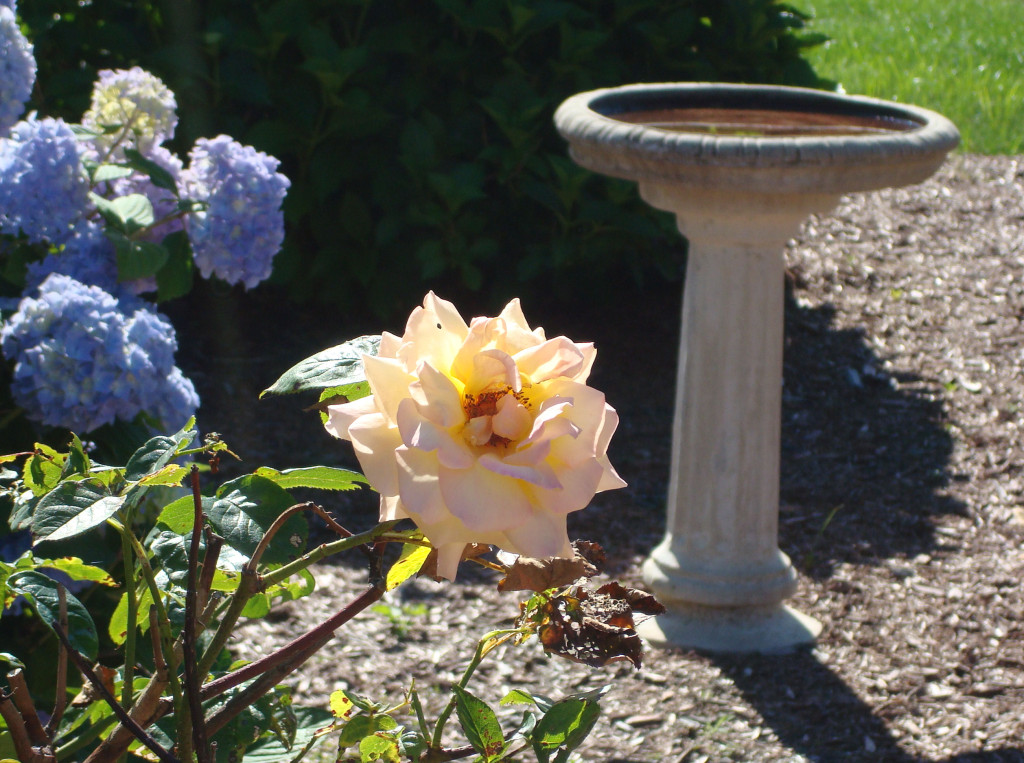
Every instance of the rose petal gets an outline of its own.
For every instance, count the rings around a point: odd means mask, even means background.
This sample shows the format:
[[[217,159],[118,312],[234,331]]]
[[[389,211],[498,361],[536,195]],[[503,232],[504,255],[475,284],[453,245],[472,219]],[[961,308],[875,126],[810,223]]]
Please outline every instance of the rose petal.
[[[509,394],[500,399],[497,404],[497,414],[492,417],[492,426],[494,433],[509,440],[518,441],[528,436],[531,432],[533,420],[529,410],[518,401],[513,395]]]
[[[441,522],[449,516],[441,494],[438,476],[439,463],[436,455],[402,446],[396,450],[395,455],[398,466],[398,476],[399,492],[403,504],[408,512],[416,515],[424,524]]]
[[[512,355],[526,348],[537,345],[545,340],[545,334],[543,328],[531,329],[522,310],[519,298],[515,298],[506,305],[499,316],[505,323],[505,338],[506,348]]]
[[[466,420],[460,392],[450,378],[424,361],[417,368],[418,380],[410,385],[409,390],[411,397],[418,405],[420,414],[441,427],[449,428],[461,424]]]
[[[525,349],[515,354],[514,358],[517,366],[534,383],[541,382],[560,377],[574,378],[580,374],[584,366],[585,356],[578,346],[564,337],[557,337],[536,346]]]
[[[531,492],[536,501],[544,511],[564,515],[585,508],[591,501],[604,472],[603,466],[595,460],[591,459],[568,468],[560,468],[556,465],[553,470],[558,476],[560,483],[559,489],[551,489],[544,485],[535,486]],[[552,458],[546,463],[551,464]]]
[[[574,553],[567,534],[565,515],[556,515],[537,510],[527,521],[505,533],[512,545],[510,549],[525,556],[536,558],[543,558],[555,556],[569,558]]]
[[[348,403],[331,405],[326,408],[328,419],[325,423],[325,428],[330,435],[341,439],[350,439],[348,432],[350,425],[361,416],[378,412],[375,402],[374,397],[370,395]]]
[[[518,525],[530,516],[532,512],[528,499],[515,480],[497,474],[477,464],[468,469],[450,469],[442,465],[440,469],[440,486],[445,503],[453,515],[459,519],[468,530],[485,533],[504,530]]]
[[[368,381],[378,409],[392,425],[396,419],[398,403],[409,396],[409,385],[415,381],[415,377],[406,372],[399,360],[363,355],[364,372]]]
[[[382,333],[381,340],[377,353],[378,357],[391,358],[396,358],[399,350],[402,344],[402,339],[386,331]]]
[[[408,447],[430,452],[437,451],[437,458],[448,467],[459,469],[469,468],[474,463],[474,456],[461,437],[454,437],[450,431],[422,417],[415,402],[410,397],[399,404],[397,417],[401,443]]]
[[[462,317],[451,303],[437,297],[430,291],[424,300],[424,307],[415,309],[408,320],[402,346],[398,352],[398,356],[408,370],[413,371],[421,361],[426,361],[436,368],[447,372],[468,333],[468,327]]]
[[[361,416],[349,426],[349,434],[360,465],[368,481],[380,494],[390,496],[398,494],[397,469],[393,451],[403,443],[397,428],[389,427],[383,415],[379,413]]]
[[[514,360],[509,354],[497,349],[482,350],[474,356],[470,376],[465,379],[467,392],[476,394],[489,389],[506,388],[518,393],[522,388],[521,381],[518,369]]]
[[[520,480],[551,490],[558,490],[561,486],[559,479],[550,465],[544,462],[529,465],[512,463],[493,454],[488,453],[480,456],[478,463],[484,468],[496,474]]]
[[[409,516],[404,510],[399,496],[384,496],[382,495],[380,499],[380,508],[379,521],[383,522],[396,520],[406,518]]]

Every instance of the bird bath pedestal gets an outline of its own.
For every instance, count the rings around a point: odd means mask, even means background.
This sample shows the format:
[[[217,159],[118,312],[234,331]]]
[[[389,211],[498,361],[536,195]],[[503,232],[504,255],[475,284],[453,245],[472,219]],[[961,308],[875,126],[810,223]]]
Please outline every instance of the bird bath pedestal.
[[[783,603],[796,589],[796,572],[777,541],[780,459],[784,277],[783,248],[809,214],[832,210],[841,194],[921,182],[933,174],[959,139],[955,125],[932,111],[878,100],[797,88],[692,83],[632,86],[581,93],[562,103],[554,118],[575,162],[593,171],[638,182],[641,197],[653,207],[675,213],[680,230],[689,240],[674,418],[666,536],[643,565],[644,579],[669,610],[639,627],[651,643],[725,652],[775,652],[814,642],[821,625]]]

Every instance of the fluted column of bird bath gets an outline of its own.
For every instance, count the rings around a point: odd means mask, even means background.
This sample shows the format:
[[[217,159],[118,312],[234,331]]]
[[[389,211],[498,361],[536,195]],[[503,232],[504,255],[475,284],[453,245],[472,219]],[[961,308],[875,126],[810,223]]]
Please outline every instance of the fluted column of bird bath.
[[[642,567],[645,581],[668,608],[667,613],[640,625],[640,633],[652,643],[728,652],[775,652],[814,642],[821,624],[784,603],[796,588],[797,575],[788,557],[778,547],[784,276],[783,248],[809,214],[831,210],[842,194],[921,182],[935,172],[959,138],[956,128],[941,115],[915,107],[800,88],[686,83],[629,86],[578,94],[562,104],[554,118],[575,162],[598,173],[638,181],[641,198],[656,208],[672,212],[689,243],[676,391],[666,534]]]

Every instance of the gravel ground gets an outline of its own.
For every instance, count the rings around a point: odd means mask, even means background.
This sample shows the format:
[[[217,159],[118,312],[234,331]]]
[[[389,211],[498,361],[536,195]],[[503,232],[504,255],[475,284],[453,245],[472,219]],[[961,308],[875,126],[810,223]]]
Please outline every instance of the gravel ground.
[[[792,557],[802,579],[792,604],[824,623],[815,648],[783,656],[714,656],[679,650],[649,650],[641,672],[622,662],[598,671],[520,647],[486,661],[469,688],[494,703],[516,685],[555,695],[611,684],[604,716],[578,757],[585,761],[1024,761],[1024,381],[1024,158],[954,155],[932,180],[916,187],[845,197],[833,214],[812,218],[788,249],[780,547]],[[639,586],[638,565],[663,532],[679,307],[678,283],[631,290],[616,304],[523,305],[529,319],[552,333],[596,341],[599,353],[593,380],[623,418],[610,454],[629,488],[598,496],[591,508],[573,517],[571,533],[606,546],[610,575]],[[361,326],[321,310],[260,304],[243,307],[228,297],[217,301],[202,330],[184,333],[182,363],[204,396],[201,424],[217,431],[247,460],[243,467],[351,463],[345,445],[329,439],[294,398],[251,402],[285,367],[321,348],[380,327]],[[486,574],[469,572],[454,587],[416,580],[388,600],[386,611],[359,617],[294,679],[300,703],[324,703],[331,690],[348,686],[376,697],[398,697],[413,677],[430,708],[441,705],[440,688],[458,678],[479,634],[516,615],[518,600],[496,591]],[[249,626],[241,635],[246,657],[265,652],[332,614],[360,589],[366,576],[355,559],[320,568],[317,593]],[[372,523],[373,497],[365,494],[319,501],[357,529]]]

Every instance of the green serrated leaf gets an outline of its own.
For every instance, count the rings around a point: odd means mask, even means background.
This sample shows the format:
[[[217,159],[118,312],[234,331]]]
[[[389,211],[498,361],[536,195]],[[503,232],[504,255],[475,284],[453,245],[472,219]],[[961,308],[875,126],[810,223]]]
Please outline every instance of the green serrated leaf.
[[[28,599],[47,628],[53,631],[53,622],[59,622],[59,604],[58,583],[42,573],[32,570],[17,572],[8,579],[8,586]],[[71,645],[91,661],[96,659],[98,648],[98,637],[95,625],[88,611],[74,595],[66,591],[66,598],[68,622],[68,635]]]
[[[120,509],[125,500],[123,496],[111,495],[101,486],[90,479],[77,482],[63,482],[39,500],[32,518],[32,531],[35,541],[64,539],[81,534],[103,523]]]
[[[168,464],[156,473],[150,474],[142,478],[138,484],[142,485],[151,486],[159,485],[166,486],[180,486],[182,482],[191,470],[178,464]]]
[[[66,458],[63,454],[57,453],[53,448],[37,443],[35,447],[36,452],[27,460],[23,469],[23,479],[26,486],[37,496],[43,496],[54,488],[60,481],[64,462]]]
[[[365,737],[359,742],[360,763],[401,763],[397,739],[384,735],[377,734]]]
[[[413,544],[404,544],[400,556],[388,571],[386,581],[386,590],[390,591],[396,588],[419,571],[422,567],[430,553],[433,549],[429,546]]]
[[[357,383],[365,380],[362,362],[362,355],[376,355],[380,344],[380,336],[365,335],[318,353],[298,363],[283,374],[273,385],[262,392],[259,397],[269,394],[289,394],[312,389],[319,389]]]
[[[347,723],[343,727],[338,740],[338,745],[339,749],[343,749],[358,744],[363,738],[374,733],[374,719],[367,715],[360,715],[353,718]]]
[[[365,477],[357,472],[334,467],[315,466],[288,469],[281,471],[268,467],[260,467],[254,473],[258,476],[265,477],[281,487],[286,489],[301,488],[311,488],[336,491],[345,491],[355,489],[368,483]]]
[[[110,618],[107,631],[113,643],[117,646],[123,645],[127,637],[128,617],[128,606],[127,593],[123,593]],[[138,612],[146,614],[153,603],[151,592],[148,586],[142,586],[139,597]],[[148,631],[149,623],[148,617],[139,617],[137,624],[138,629],[144,633]]]
[[[500,700],[500,705],[505,705],[522,704],[531,705],[535,703],[534,697],[529,693],[519,689],[513,689]]]
[[[40,567],[62,571],[74,580],[88,581],[114,588],[117,584],[107,571],[99,567],[87,564],[77,557],[63,557],[55,559],[47,559],[41,563]]]
[[[250,557],[266,532],[277,518],[295,502],[287,491],[269,479],[255,475],[247,475],[226,483],[220,487],[208,513],[210,523],[229,545],[245,556]],[[298,557],[304,552],[309,526],[302,514],[295,514],[287,520],[271,541],[262,559],[264,563],[285,563]]]
[[[592,729],[600,713],[600,707],[597,702],[573,698],[560,700],[550,708],[539,721],[532,735],[532,743],[539,760],[547,760],[553,751],[561,749],[567,753],[579,746]]]
[[[174,459],[179,451],[189,446],[196,439],[195,419],[191,418],[182,429],[173,435],[153,437],[132,454],[125,468],[125,477],[128,481],[135,482],[161,470]]]
[[[495,714],[488,704],[458,685],[454,685],[452,689],[456,697],[456,710],[457,716],[469,743],[486,761],[490,761],[502,751],[505,743],[504,736]]]
[[[157,517],[156,524],[174,532],[181,534],[188,532],[192,529],[195,517],[194,498],[190,495],[185,495],[166,505]],[[203,497],[203,509],[208,515],[213,499]]]

